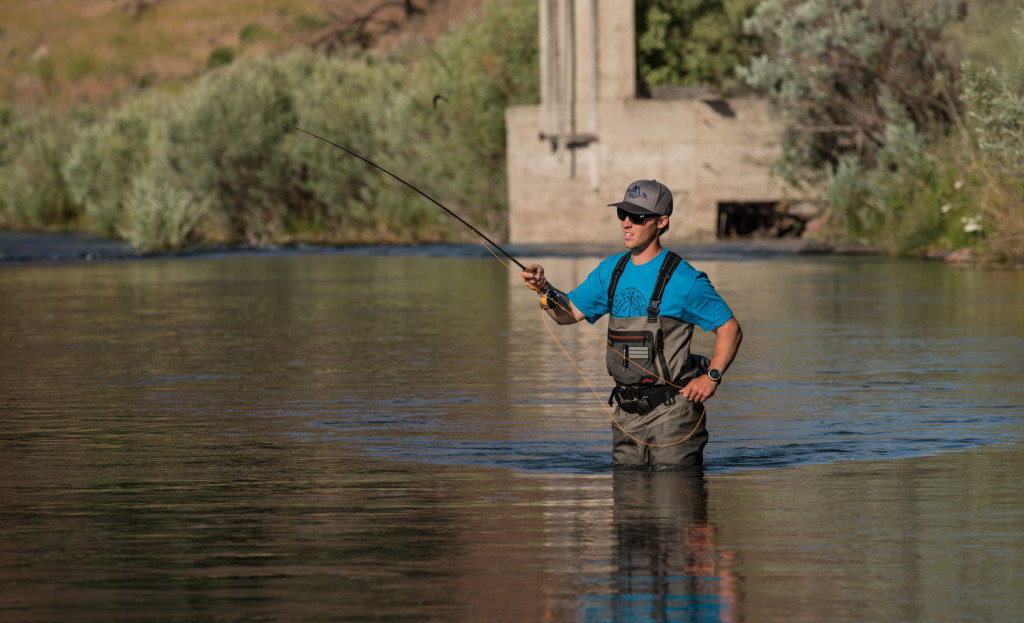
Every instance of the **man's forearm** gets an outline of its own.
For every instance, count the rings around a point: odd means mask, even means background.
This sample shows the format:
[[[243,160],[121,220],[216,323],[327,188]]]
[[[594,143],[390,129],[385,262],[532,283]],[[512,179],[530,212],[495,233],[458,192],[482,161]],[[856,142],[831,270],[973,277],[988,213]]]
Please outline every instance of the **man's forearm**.
[[[741,327],[736,319],[732,318],[726,323],[714,331],[716,335],[716,341],[710,367],[724,373],[736,357],[743,335]]]

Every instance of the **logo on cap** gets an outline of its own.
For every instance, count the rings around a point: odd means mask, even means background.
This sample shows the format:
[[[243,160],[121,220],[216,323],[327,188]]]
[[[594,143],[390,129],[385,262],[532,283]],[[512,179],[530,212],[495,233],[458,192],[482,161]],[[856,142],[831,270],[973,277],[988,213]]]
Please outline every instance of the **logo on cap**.
[[[639,184],[633,184],[627,191],[627,197],[634,199],[641,197],[647,199],[646,193],[642,192]]]

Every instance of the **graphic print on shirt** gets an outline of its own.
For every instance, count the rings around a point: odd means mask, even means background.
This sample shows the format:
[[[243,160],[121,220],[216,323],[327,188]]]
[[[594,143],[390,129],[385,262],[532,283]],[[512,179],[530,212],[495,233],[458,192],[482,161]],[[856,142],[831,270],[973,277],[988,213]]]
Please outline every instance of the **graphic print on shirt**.
[[[611,313],[612,316],[621,318],[628,317],[643,316],[647,314],[648,301],[646,296],[638,289],[633,287],[629,287],[617,292],[615,296]]]

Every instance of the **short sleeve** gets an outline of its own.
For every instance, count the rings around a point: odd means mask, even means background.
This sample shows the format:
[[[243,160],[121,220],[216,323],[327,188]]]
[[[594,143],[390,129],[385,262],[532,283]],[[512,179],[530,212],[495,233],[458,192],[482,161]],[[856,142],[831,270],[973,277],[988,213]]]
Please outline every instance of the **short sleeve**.
[[[608,304],[608,287],[614,268],[613,264],[618,260],[620,256],[612,256],[599,264],[580,285],[568,293],[568,298],[572,303],[586,318],[592,324],[610,311]]]
[[[705,331],[713,331],[727,322],[735,315],[714,288],[706,274],[702,272],[697,276],[685,297],[683,308],[683,320],[700,327]]]

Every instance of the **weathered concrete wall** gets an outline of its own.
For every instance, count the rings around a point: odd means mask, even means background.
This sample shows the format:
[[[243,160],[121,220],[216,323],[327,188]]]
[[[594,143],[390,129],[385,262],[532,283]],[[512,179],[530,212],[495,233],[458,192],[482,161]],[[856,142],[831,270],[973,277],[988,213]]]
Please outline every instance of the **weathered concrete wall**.
[[[778,151],[779,128],[768,119],[766,103],[758,99],[636,99],[635,94],[635,39],[632,1],[618,0],[541,0],[542,105],[511,108],[506,113],[510,241],[518,243],[567,242],[606,242],[617,236],[617,220],[607,204],[620,200],[628,184],[635,179],[657,179],[672,189],[676,206],[669,235],[677,239],[709,239],[717,234],[718,202],[776,202],[784,198],[783,186],[769,175],[769,166]]]
[[[549,142],[538,139],[540,107],[520,107],[507,110],[508,141],[507,146],[511,242],[603,242],[616,235],[614,211],[605,206],[621,199],[628,184],[636,179],[657,179],[672,189],[675,205],[670,236],[698,240],[716,236],[719,202],[769,202],[783,199],[783,187],[769,175],[769,166],[777,151],[778,132],[767,117],[765,103],[756,99],[738,99],[715,103],[716,108],[728,107],[731,117],[722,114],[706,102],[682,100],[634,100],[600,103],[599,139],[584,147],[563,151],[553,150]]]

